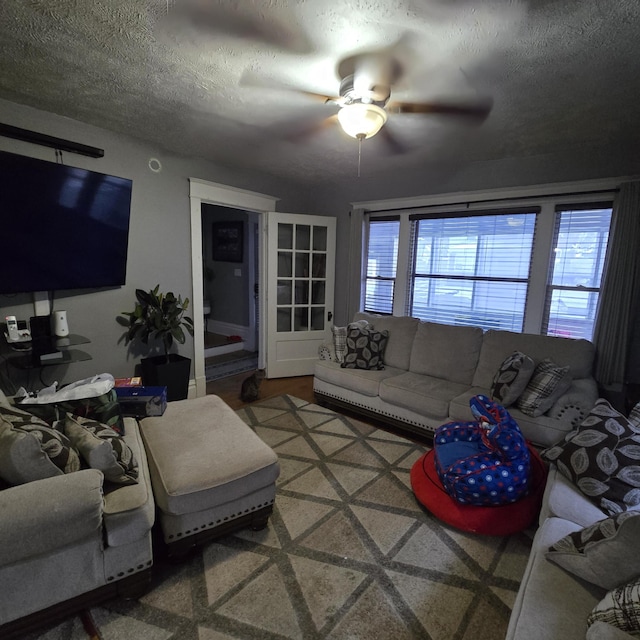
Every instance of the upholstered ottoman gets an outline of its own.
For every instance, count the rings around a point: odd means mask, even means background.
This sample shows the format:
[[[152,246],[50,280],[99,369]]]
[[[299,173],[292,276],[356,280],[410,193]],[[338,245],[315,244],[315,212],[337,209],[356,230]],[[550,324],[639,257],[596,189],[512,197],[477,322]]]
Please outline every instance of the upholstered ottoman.
[[[264,528],[272,511],[275,498],[275,483],[280,471],[276,454],[217,396],[210,395],[200,398],[169,403],[163,416],[141,419],[141,430],[147,454],[153,490],[164,540],[168,546],[170,555],[182,554],[197,544],[246,526],[256,529]]]

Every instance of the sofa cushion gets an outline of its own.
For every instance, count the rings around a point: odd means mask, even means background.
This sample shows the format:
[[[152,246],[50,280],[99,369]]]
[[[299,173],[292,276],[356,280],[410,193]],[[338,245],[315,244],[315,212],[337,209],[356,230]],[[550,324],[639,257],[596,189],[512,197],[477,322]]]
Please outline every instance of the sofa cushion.
[[[489,330],[484,334],[477,367],[473,379],[473,385],[486,389],[490,388],[493,377],[505,358],[515,351],[520,351],[530,356],[536,364],[551,356],[559,366],[569,366],[573,379],[592,377],[592,373],[595,350],[594,344],[586,340],[520,333],[496,330]]]
[[[402,374],[403,371],[386,366],[383,370],[342,369],[339,363],[321,360],[315,363],[314,372],[314,376],[318,379],[370,397],[375,397],[379,395],[379,387],[382,380]]]
[[[517,407],[524,413],[533,417],[537,417],[547,412],[561,395],[570,387],[572,379],[569,366],[561,367],[547,359],[537,365],[531,377],[524,390],[517,399]]]
[[[560,472],[568,478],[590,499],[609,516],[628,509],[640,503],[640,427],[636,426],[615,409],[605,399],[599,399],[589,415],[576,430],[570,433],[564,441],[542,452],[543,458],[556,464]]]
[[[550,546],[547,557],[565,569],[581,578],[608,590],[616,588],[640,575],[640,556],[637,552],[637,543],[640,538],[640,512],[624,512],[612,517],[601,520],[579,531],[567,535]]]
[[[0,477],[13,486],[37,480],[80,470],[80,459],[78,453],[64,434],[47,425],[44,421],[26,412],[14,408],[0,407]]]
[[[404,370],[409,370],[411,352],[417,328],[420,322],[417,318],[406,316],[387,316],[359,312],[354,315],[354,320],[366,320],[378,331],[388,330],[389,334],[384,359],[385,365]]]
[[[627,633],[637,634],[640,630],[640,577],[627,584],[609,591],[605,596],[594,608],[588,618],[588,624],[592,625],[597,621],[607,623]]]
[[[366,329],[350,325],[347,331],[346,342],[346,352],[344,356],[344,360],[341,364],[341,368],[360,369],[384,369],[384,355],[388,337],[388,331],[379,331],[372,329]]]
[[[483,330],[477,327],[446,325],[430,322],[420,322],[417,329],[411,356],[409,369],[412,373],[425,375],[469,386],[472,381],[482,343]]]
[[[381,399],[388,403],[408,409],[417,413],[432,416],[445,422],[451,400],[458,395],[465,389],[465,385],[429,376],[409,372],[384,379],[380,382],[379,393]]]
[[[119,485],[137,484],[138,472],[138,464],[130,448],[122,437],[113,429],[108,426],[96,421],[67,414],[64,424],[64,432],[85,461],[90,467],[102,471],[106,480]]]
[[[532,358],[519,351],[515,351],[505,359],[496,373],[493,379],[490,392],[491,397],[505,407],[508,407],[516,401],[525,389],[534,372],[535,364]]]

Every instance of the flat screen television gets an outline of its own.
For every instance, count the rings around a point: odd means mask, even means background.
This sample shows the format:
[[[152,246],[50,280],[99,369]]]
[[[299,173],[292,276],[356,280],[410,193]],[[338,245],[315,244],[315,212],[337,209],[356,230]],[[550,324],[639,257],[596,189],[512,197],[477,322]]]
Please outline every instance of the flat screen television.
[[[131,180],[28,157],[0,151],[0,290],[0,294],[123,286],[125,284],[132,185]]]

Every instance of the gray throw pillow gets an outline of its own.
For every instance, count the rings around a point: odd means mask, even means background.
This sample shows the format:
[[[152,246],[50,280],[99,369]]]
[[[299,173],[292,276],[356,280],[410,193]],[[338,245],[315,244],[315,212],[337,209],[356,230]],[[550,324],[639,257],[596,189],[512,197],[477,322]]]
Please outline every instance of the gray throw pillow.
[[[570,534],[559,540],[550,547],[546,557],[575,575],[591,583],[610,590],[622,585],[640,575],[640,556],[637,552],[638,540],[640,540],[640,512],[627,511],[600,521],[579,531]]]
[[[533,374],[535,367],[535,363],[532,358],[519,351],[515,351],[504,360],[493,379],[490,392],[493,399],[504,407],[509,407],[518,399],[527,386]]]
[[[539,417],[548,411],[553,405],[567,390],[571,384],[572,377],[568,366],[562,368],[547,359],[537,365],[526,387],[517,400],[517,407],[524,413],[532,417]]]
[[[69,439],[78,450],[85,461],[90,467],[102,471],[106,480],[121,485],[137,484],[138,474],[138,464],[130,448],[113,428],[93,420],[67,414],[64,423],[64,430]]]
[[[596,605],[587,619],[588,627],[599,621],[609,624],[621,630],[636,635],[640,630],[640,577],[635,580],[608,592],[600,602]]]
[[[10,407],[0,408],[0,477],[12,486],[73,472],[80,469],[80,458],[66,436],[48,425],[42,420],[26,412]]]
[[[605,399],[599,399],[591,411],[578,428],[567,435],[564,440],[541,453],[544,460],[555,463],[560,473],[573,482],[578,489],[597,506],[608,515],[614,515],[640,503],[640,425],[636,425],[616,410]]]

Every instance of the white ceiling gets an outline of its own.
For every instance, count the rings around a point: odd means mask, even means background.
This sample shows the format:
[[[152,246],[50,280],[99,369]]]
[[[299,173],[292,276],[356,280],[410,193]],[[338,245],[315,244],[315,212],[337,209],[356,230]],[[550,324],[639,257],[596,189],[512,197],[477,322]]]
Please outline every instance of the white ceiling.
[[[390,115],[386,128],[413,150],[406,154],[391,154],[381,135],[362,143],[362,168],[371,177],[383,171],[403,172],[438,161],[455,163],[575,152],[576,158],[595,147],[605,156],[640,146],[640,2],[636,0],[511,0],[268,0],[0,0],[0,97],[149,141],[175,153],[204,157],[225,165],[251,168],[306,183],[354,176],[359,146],[333,124],[301,139],[286,139],[290,125],[320,124],[337,109],[286,88],[338,95],[337,62],[355,52],[389,46],[401,40],[409,43],[404,74],[391,97],[411,101],[492,96],[495,105],[488,119],[479,127],[450,116]],[[197,1],[209,6],[207,23],[188,28],[179,20],[183,3]]]

